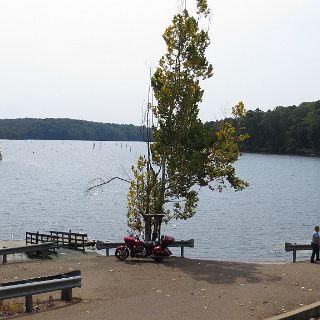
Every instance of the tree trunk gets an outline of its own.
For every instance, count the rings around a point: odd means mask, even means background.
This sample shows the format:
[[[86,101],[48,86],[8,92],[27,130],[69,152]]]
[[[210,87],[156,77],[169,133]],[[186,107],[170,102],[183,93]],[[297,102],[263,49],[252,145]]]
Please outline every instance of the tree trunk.
[[[145,228],[145,239],[143,240],[147,241],[151,241],[152,228],[151,221],[151,217],[146,217],[144,218]]]
[[[154,222],[154,224],[152,236],[152,241],[156,241],[157,239],[160,240],[160,233],[161,229],[162,217],[160,216],[156,216]]]

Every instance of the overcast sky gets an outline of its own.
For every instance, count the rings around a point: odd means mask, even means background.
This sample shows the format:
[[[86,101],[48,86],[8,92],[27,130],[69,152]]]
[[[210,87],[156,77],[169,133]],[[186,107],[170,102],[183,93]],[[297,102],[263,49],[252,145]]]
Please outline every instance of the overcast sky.
[[[36,117],[71,118],[107,122],[141,124],[141,109],[147,100],[150,66],[155,68],[160,57],[165,51],[162,35],[179,6],[180,0],[92,0],[0,0],[0,118]],[[209,32],[212,42],[207,57],[214,67],[214,76],[203,84],[205,91],[204,100],[200,107],[200,117],[205,121],[223,118],[239,100],[243,100],[247,108],[267,110],[280,105],[297,105],[304,101],[320,100],[320,0],[208,0],[213,14]],[[189,7],[195,1],[188,0]]]

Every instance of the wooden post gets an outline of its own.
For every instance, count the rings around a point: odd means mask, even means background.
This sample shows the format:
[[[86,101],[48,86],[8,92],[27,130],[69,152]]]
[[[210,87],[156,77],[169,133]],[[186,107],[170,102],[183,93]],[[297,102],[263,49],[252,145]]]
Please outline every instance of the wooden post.
[[[297,262],[296,261],[296,250],[293,250],[293,263]]]
[[[3,262],[4,264],[7,263],[7,256],[5,253],[3,256]]]
[[[85,242],[84,235],[82,235],[82,240],[83,248],[82,252],[83,251],[84,254],[85,250]]]
[[[37,245],[39,240],[38,239],[39,235],[39,231],[37,231],[36,236],[36,243]]]
[[[32,295],[28,295],[25,297],[25,301],[26,311],[28,312],[32,312],[33,310]]]
[[[71,229],[69,229],[68,242],[68,246],[71,247]]]
[[[106,256],[109,256],[109,248],[106,248]]]
[[[184,246],[181,246],[181,257],[184,257]]]
[[[78,240],[78,236],[76,234],[75,239],[75,246],[77,249],[78,244],[77,246]]]

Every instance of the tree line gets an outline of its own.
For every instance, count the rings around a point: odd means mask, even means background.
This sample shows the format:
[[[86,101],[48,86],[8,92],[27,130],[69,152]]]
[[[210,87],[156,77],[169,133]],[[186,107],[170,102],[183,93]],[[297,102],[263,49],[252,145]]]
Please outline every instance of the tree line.
[[[249,134],[249,138],[242,142],[240,146],[240,151],[288,154],[315,154],[320,155],[320,100],[313,102],[305,102],[297,106],[293,106],[285,107],[281,106],[277,107],[273,110],[269,110],[265,112],[259,109],[247,111],[246,115],[236,123],[232,119],[228,119],[240,130],[242,130]],[[206,123],[215,131],[219,130],[218,129],[220,121]]]
[[[68,119],[55,119],[51,118],[45,119],[22,118],[20,119],[0,119],[0,139],[5,139],[24,140],[28,139],[41,140],[81,140],[104,141],[143,141],[143,127],[131,125],[107,123],[100,123],[88,121]]]
[[[275,153],[310,154],[316,154],[320,155],[320,100],[313,102],[305,102],[297,106],[292,106],[286,107],[280,106],[265,112],[259,109],[247,111],[246,115],[235,124],[233,119],[229,119],[238,129],[243,128],[243,131],[249,134],[249,138],[241,143],[240,151]],[[67,119],[39,119],[25,118],[23,119],[0,119],[0,139],[14,139],[67,140],[123,141],[144,141],[144,133],[146,129],[138,126],[121,124],[99,123],[87,121]],[[217,132],[219,128],[220,121],[212,121],[205,124]]]

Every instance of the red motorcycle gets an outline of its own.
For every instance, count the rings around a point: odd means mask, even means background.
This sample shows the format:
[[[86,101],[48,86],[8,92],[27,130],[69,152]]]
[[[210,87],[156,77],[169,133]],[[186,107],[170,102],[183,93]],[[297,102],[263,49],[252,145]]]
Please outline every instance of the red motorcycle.
[[[149,257],[153,259],[158,262],[162,261],[163,259],[172,255],[171,251],[167,247],[175,241],[174,237],[166,236],[162,236],[159,242],[148,242],[140,240],[139,237],[130,236],[124,236],[125,245],[122,245],[116,248],[115,255],[117,259],[122,260],[126,260],[130,254],[132,258],[136,257],[137,258],[144,258]]]

